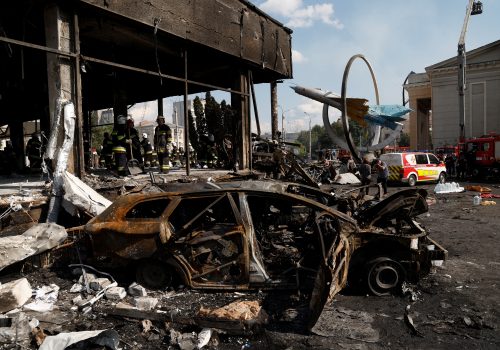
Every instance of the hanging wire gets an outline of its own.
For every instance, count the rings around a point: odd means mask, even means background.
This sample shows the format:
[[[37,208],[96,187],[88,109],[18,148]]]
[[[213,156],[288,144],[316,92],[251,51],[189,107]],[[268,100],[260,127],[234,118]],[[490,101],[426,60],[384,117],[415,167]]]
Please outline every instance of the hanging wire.
[[[160,86],[164,85],[163,84],[163,80],[161,72],[159,59],[158,50],[158,40],[157,36],[158,26],[161,21],[161,18],[154,18],[154,42],[155,52],[155,56],[158,72],[158,73],[160,80]]]

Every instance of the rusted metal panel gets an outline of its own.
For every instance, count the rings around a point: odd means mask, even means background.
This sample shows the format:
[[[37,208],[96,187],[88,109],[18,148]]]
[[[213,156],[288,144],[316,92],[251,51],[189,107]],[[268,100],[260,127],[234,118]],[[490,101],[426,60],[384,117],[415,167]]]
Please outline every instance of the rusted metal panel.
[[[292,71],[291,64],[291,31],[287,28],[258,11],[250,4],[237,0],[216,0],[212,1],[200,0],[171,1],[167,2],[160,0],[123,0],[119,1],[105,0],[79,0],[82,2],[150,26],[154,28],[156,24],[159,31],[171,34],[177,37],[191,41],[257,64],[262,68],[266,68],[281,74],[285,77],[291,77]]]
[[[265,54],[263,49],[264,45],[264,37],[263,33],[268,30],[264,19],[255,13],[247,11],[243,11],[240,20],[241,31],[242,35],[241,52],[242,57],[244,57],[254,62],[259,63],[263,68],[267,62]]]

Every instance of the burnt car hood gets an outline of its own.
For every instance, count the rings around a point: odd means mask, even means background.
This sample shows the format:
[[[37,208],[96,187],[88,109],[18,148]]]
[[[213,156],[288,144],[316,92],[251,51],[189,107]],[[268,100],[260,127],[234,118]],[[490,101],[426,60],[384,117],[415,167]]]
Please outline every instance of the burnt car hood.
[[[389,221],[396,218],[413,218],[428,211],[428,205],[426,199],[428,194],[426,190],[415,188],[405,189],[393,194],[373,205],[363,207],[358,210],[354,216],[359,224],[363,226],[378,226],[378,224]]]

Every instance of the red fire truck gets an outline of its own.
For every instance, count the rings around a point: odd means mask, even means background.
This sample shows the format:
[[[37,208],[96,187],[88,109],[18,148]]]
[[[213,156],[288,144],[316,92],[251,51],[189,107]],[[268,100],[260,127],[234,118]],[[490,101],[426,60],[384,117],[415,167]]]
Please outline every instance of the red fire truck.
[[[500,175],[500,134],[491,134],[489,135],[484,135],[478,138],[473,138],[465,140],[464,151],[470,167],[471,166],[470,174],[475,177],[480,175],[487,176],[496,176]]]

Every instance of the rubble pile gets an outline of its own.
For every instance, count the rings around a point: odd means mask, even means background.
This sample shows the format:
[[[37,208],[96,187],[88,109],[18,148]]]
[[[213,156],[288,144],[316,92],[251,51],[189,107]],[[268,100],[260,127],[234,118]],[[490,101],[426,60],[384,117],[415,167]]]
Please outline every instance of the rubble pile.
[[[36,223],[19,235],[0,237],[0,268],[24,267],[33,257],[52,256],[47,266],[54,262],[53,253],[63,251],[67,254],[51,271],[31,265],[26,278],[5,279],[0,287],[1,322],[0,333],[9,341],[28,348],[55,349],[84,344],[126,349],[170,347],[184,349],[213,348],[225,345],[247,347],[263,341],[270,330],[284,330],[299,334],[308,330],[325,337],[332,333],[343,334],[338,325],[328,321],[338,319],[339,307],[333,315],[331,306],[344,288],[376,295],[397,294],[443,264],[447,253],[417,221],[417,216],[427,213],[430,202],[426,191],[420,188],[403,189],[383,198],[379,193],[372,196],[360,192],[361,187],[327,192],[301,184],[272,181],[202,181],[155,184],[146,176],[139,181],[115,183],[109,182],[108,190],[123,194],[112,202],[95,192],[99,179],[89,186],[69,177],[62,207],[82,217],[94,217],[81,226],[65,228],[61,225]],[[373,327],[360,334],[361,323],[352,321],[356,329],[345,333],[370,342],[380,342],[379,332]],[[419,335],[421,331],[417,320],[409,329]],[[413,310],[404,314],[405,319],[415,320],[417,316]],[[374,316],[360,313],[367,320],[375,325]],[[356,319],[358,313],[348,311],[346,318]],[[441,203],[449,193],[443,193],[436,197]],[[495,198],[493,194],[482,191],[485,198]]]

